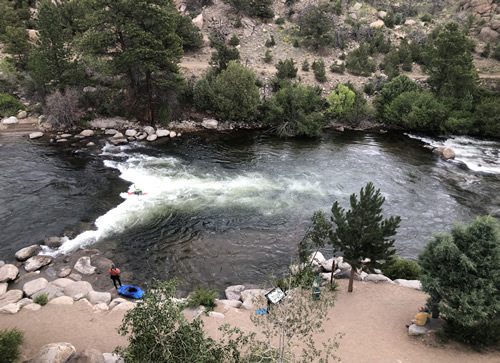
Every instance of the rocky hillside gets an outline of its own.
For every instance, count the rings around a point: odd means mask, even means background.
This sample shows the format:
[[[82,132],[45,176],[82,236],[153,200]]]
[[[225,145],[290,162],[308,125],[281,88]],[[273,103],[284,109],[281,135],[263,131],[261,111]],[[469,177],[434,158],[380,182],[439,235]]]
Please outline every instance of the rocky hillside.
[[[441,23],[453,20],[471,28],[469,34],[476,42],[474,60],[480,75],[495,87],[500,70],[500,62],[490,58],[484,58],[479,55],[489,42],[492,49],[500,39],[500,8],[495,0],[440,1],[415,1],[409,0],[398,3],[379,1],[343,1],[341,16],[331,15],[334,26],[341,34],[345,34],[345,49],[335,48],[322,49],[315,51],[301,47],[294,47],[293,40],[298,28],[297,22],[306,7],[321,3],[316,0],[310,1],[300,1],[293,6],[294,14],[289,17],[290,7],[283,1],[275,1],[272,7],[275,17],[267,22],[239,14],[230,6],[219,0],[214,0],[212,5],[203,7],[194,20],[203,33],[205,42],[201,50],[191,54],[186,54],[182,63],[183,72],[187,78],[198,77],[207,70],[213,49],[209,47],[209,36],[214,31],[224,34],[228,40],[235,34],[240,40],[239,50],[242,63],[252,68],[260,79],[266,84],[276,71],[274,64],[281,60],[293,57],[299,69],[298,76],[300,81],[307,84],[320,85],[326,93],[332,90],[339,83],[351,82],[360,86],[384,75],[379,70],[370,77],[360,77],[351,75],[347,72],[340,74],[328,71],[331,64],[341,62],[342,55],[359,46],[359,42],[351,39],[356,30],[359,34],[365,29],[380,28],[395,46],[405,37],[411,40],[420,40],[432,31],[434,27]],[[301,70],[302,63],[307,59],[310,64],[319,57],[324,60],[327,71],[327,82],[321,84],[315,81],[312,70],[305,72]],[[386,27],[383,20],[388,11],[398,12],[405,9],[403,5],[414,7],[415,16],[406,16],[403,24],[395,25],[393,29]],[[417,64],[413,64],[412,72],[407,72],[413,79],[426,78]],[[186,2],[178,2],[178,9],[182,12],[189,13]],[[277,45],[268,48],[264,45],[272,35]],[[269,49],[273,60],[269,63],[264,62],[265,52]],[[242,27],[235,27],[238,17],[241,17]],[[276,24],[276,19],[284,19],[284,23],[280,25]],[[430,16],[430,21],[422,21],[423,16]],[[380,55],[377,64],[381,61]]]

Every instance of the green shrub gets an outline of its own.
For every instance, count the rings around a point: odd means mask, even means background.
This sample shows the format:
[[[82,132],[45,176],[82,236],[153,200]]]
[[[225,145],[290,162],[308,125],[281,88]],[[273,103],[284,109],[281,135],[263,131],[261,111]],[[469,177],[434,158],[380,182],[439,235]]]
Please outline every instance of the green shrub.
[[[489,58],[490,54],[491,54],[491,50],[490,43],[487,43],[487,44],[483,50],[480,54],[481,57],[485,58]]]
[[[291,59],[287,59],[283,61],[281,59],[275,66],[278,72],[276,73],[276,77],[279,79],[291,78],[295,78],[297,74],[298,69],[295,65],[295,62],[292,57]]]
[[[342,53],[339,57],[340,60],[345,60],[346,58],[346,53]]]
[[[324,83],[322,82],[326,82],[327,78],[326,79],[325,65],[323,59],[319,59],[319,60],[313,62],[312,66],[311,67],[314,73],[315,79],[319,82]]]
[[[276,44],[275,40],[273,35],[271,35],[271,38],[266,40],[265,45],[268,48],[275,46]]]
[[[395,16],[393,12],[392,11],[388,11],[386,15],[383,20],[386,27],[390,28],[394,28],[395,22]]]
[[[232,46],[236,46],[240,44],[240,40],[236,34],[233,34],[233,35],[230,40],[229,43]]]
[[[330,71],[334,73],[343,74],[345,70],[345,65],[342,61],[342,63],[339,63],[335,62],[330,65]]]
[[[300,47],[300,43],[298,39],[294,39],[293,42],[293,47],[298,48]]]
[[[394,17],[394,21],[395,25],[400,25],[404,23],[405,21],[405,19],[402,13],[396,13]]]
[[[270,50],[268,49],[267,49],[264,56],[264,62],[267,63],[271,63],[271,62],[273,58],[273,57]]]
[[[360,47],[350,52],[347,57],[346,63],[346,67],[349,72],[355,75],[368,76],[375,71],[376,67],[374,63],[369,59],[368,52],[368,47],[365,43],[361,43]]]
[[[44,293],[46,294],[41,294],[37,296],[34,300],[34,303],[38,304],[42,306],[46,305],[48,302],[48,294]]]
[[[432,19],[431,15],[427,13],[422,16],[421,16],[420,20],[425,23],[430,23]]]
[[[285,23],[285,19],[283,17],[279,17],[275,20],[275,24],[279,25],[283,25]]]
[[[397,279],[416,280],[420,278],[421,269],[419,265],[415,262],[411,260],[405,259],[398,256],[391,256],[384,266],[382,268],[383,274],[393,280]]]
[[[492,57],[497,60],[500,61],[500,43],[496,45],[492,54]]]
[[[302,71],[306,71],[305,72],[309,71],[309,67],[310,67],[309,63],[307,59],[304,59],[304,60],[302,64]]]
[[[17,360],[20,354],[19,346],[23,343],[24,337],[24,332],[20,331],[15,328],[7,330],[7,329],[0,331],[0,360],[3,362],[13,362]]]
[[[363,89],[365,94],[369,95],[373,95],[375,91],[375,87],[373,83],[371,82],[365,84]]]
[[[18,100],[14,97],[8,94],[0,93],[0,115],[5,116],[3,117],[13,116],[17,114],[19,110],[24,110],[25,106]]]
[[[333,37],[332,33],[333,29],[333,24],[329,17],[327,12],[323,6],[311,5],[304,10],[299,18],[298,23],[300,30],[300,35],[304,37],[303,44],[306,47],[311,46],[316,49],[330,46],[333,42]]]
[[[190,307],[197,307],[201,305],[205,306],[210,312],[216,305],[215,301],[218,297],[218,292],[213,289],[206,289],[198,287],[190,294],[187,300],[187,305]]]
[[[241,17],[238,17],[236,20],[235,24],[234,22],[234,26],[235,28],[239,28],[243,27],[242,20],[241,22]]]

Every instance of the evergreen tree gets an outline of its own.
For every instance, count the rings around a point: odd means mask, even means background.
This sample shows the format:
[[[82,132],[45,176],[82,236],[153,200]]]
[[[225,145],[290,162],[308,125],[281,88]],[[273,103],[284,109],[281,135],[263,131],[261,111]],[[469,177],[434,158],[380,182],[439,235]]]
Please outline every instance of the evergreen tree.
[[[449,234],[436,235],[428,243],[419,257],[419,262],[422,267],[422,288],[437,300],[440,299],[439,308],[448,324],[445,331],[451,336],[463,342],[476,345],[496,344],[500,339],[500,231],[497,220],[490,216],[476,218],[472,223],[465,227],[455,226]]]
[[[260,101],[258,88],[255,83],[256,82],[255,75],[252,70],[243,66],[235,61],[231,61],[226,69],[219,74],[216,79],[213,87],[214,95],[214,102],[215,110],[222,119],[233,121],[240,121],[252,119],[255,115],[257,111],[257,107]]]
[[[209,62],[212,67],[219,73],[226,69],[230,61],[240,61],[240,54],[238,49],[227,47],[223,41],[212,39],[211,43],[211,47],[215,48],[217,50],[212,53],[210,62]]]
[[[93,11],[87,19],[89,23],[88,30],[84,33],[82,43],[85,51],[89,52],[106,60],[113,74],[118,75],[128,82],[130,90],[129,99],[139,120],[147,120],[153,125],[156,111],[160,102],[160,95],[171,90],[176,91],[183,82],[178,66],[183,53],[183,41],[177,32],[182,19],[174,4],[169,0],[89,0]]]
[[[49,85],[54,85],[61,90],[68,84],[78,78],[75,74],[77,68],[73,59],[75,55],[71,46],[72,36],[71,30],[65,27],[62,15],[62,5],[57,5],[48,0],[44,0],[40,4],[36,21],[36,28],[39,34],[39,38],[30,56],[28,67],[30,69],[35,80],[42,88],[46,92]]]
[[[412,59],[410,51],[410,47],[407,38],[403,38],[400,43],[398,50],[399,59],[402,66],[403,71],[409,72],[412,71]]]
[[[322,58],[318,59],[313,62],[311,67],[314,73],[315,79],[319,82],[323,83],[326,82],[327,78],[326,77],[325,66],[324,62]]]
[[[461,98],[468,94],[474,94],[477,87],[478,78],[476,70],[472,61],[471,48],[471,42],[457,23],[451,21],[442,28],[438,28],[430,39],[431,39],[424,52],[425,65],[424,69],[429,75],[428,82],[433,88],[439,97],[450,97]]]
[[[394,240],[388,238],[395,235],[400,223],[400,216],[392,216],[388,219],[383,219],[382,212],[382,206],[385,200],[382,196],[379,189],[375,190],[373,183],[369,182],[360,192],[359,200],[354,192],[350,197],[350,203],[351,209],[346,212],[336,200],[332,207],[332,218],[335,228],[330,237],[330,242],[335,249],[343,252],[344,260],[352,266],[350,277],[348,291],[352,293],[354,275],[357,269],[361,268],[365,265],[369,267],[380,267],[383,261],[394,255]]]
[[[25,29],[21,27],[17,27],[7,26],[5,35],[6,43],[5,52],[12,55],[15,59],[18,64],[22,66],[26,64],[27,57],[30,50],[29,37],[28,33]]]
[[[398,51],[396,47],[392,47],[390,51],[385,56],[383,62],[383,66],[384,72],[388,77],[389,80],[391,80],[395,77],[399,75],[399,70],[400,60]]]

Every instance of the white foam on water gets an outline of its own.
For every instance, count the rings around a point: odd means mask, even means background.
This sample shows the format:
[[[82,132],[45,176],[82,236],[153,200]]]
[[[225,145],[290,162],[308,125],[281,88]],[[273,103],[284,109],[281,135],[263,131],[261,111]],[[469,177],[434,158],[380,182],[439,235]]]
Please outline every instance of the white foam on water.
[[[417,136],[410,134],[406,134],[411,138],[420,140],[425,143],[434,147],[446,146],[452,148],[455,153],[455,160],[462,162],[472,171],[494,174],[500,174],[500,142],[489,140],[482,140],[471,137],[463,136],[455,136],[440,140]]]
[[[144,196],[125,193],[119,194],[125,201],[95,220],[95,230],[89,230],[66,242],[57,250],[46,249],[41,253],[49,255],[68,253],[81,247],[86,247],[114,234],[119,234],[130,228],[144,224],[160,215],[168,215],[172,209],[194,211],[206,208],[240,208],[258,210],[263,216],[281,212],[288,208],[297,207],[302,196],[309,198],[314,195],[319,196],[325,195],[318,183],[310,182],[307,176],[298,180],[287,177],[271,177],[258,172],[243,172],[231,175],[196,170],[182,164],[181,160],[171,156],[159,157],[150,156],[137,153],[129,154],[123,153],[126,149],[121,147],[119,151],[105,147],[107,155],[128,157],[123,161],[109,160],[104,161],[105,166],[118,169],[121,178],[132,183],[128,193],[134,192],[134,185],[143,190]]]

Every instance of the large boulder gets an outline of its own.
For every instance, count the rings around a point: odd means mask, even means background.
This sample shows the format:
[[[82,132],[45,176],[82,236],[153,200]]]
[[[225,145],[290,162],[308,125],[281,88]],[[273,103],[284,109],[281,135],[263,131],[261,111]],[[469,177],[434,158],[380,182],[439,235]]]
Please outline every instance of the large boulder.
[[[16,314],[21,308],[19,304],[13,303],[11,303],[0,307],[0,314]]]
[[[3,282],[7,282],[16,278],[19,272],[18,268],[15,265],[11,264],[6,264],[0,267],[0,283]]]
[[[108,271],[113,263],[111,260],[103,256],[95,255],[94,254],[91,258],[91,264],[96,267],[96,272],[99,273],[99,272],[104,273],[108,273]]]
[[[95,273],[96,267],[92,266],[90,257],[86,256],[82,256],[84,257],[79,258],[75,264],[74,267],[75,270],[83,275],[91,275]]]
[[[137,131],[133,129],[127,129],[125,132],[125,136],[130,137],[135,137],[137,135]]]
[[[6,283],[0,283],[0,296],[7,292],[8,287],[8,283],[4,282]]]
[[[241,301],[245,302],[249,300],[253,300],[255,298],[264,297],[264,296],[267,292],[267,290],[261,289],[249,289],[241,292]]]
[[[15,253],[15,258],[20,261],[24,261],[33,256],[39,253],[41,249],[40,246],[35,244],[27,247],[23,248]]]
[[[128,302],[126,299],[122,298],[114,298],[109,304],[109,308],[110,310],[117,306],[117,305]]]
[[[218,125],[218,121],[214,119],[203,119],[202,123],[202,127],[206,128],[207,129],[217,129]]]
[[[487,26],[486,26],[481,29],[481,30],[478,36],[479,39],[485,42],[496,42],[499,38],[500,40],[500,34],[496,31]]]
[[[53,285],[63,289],[69,285],[75,282],[75,281],[68,278],[61,278],[54,280],[49,283],[51,285]]]
[[[85,281],[76,281],[64,287],[64,291],[65,295],[77,300],[82,296],[86,296],[90,291],[94,291],[90,283]]]
[[[17,115],[16,114],[17,119],[24,119],[28,116],[27,111],[23,110],[22,110],[20,111],[19,111]]]
[[[323,269],[328,272],[331,272],[334,267],[335,261],[334,257],[324,261],[322,264]]]
[[[148,135],[152,135],[155,134],[155,129],[151,126],[145,126],[143,129],[144,133],[145,131]]]
[[[104,292],[90,291],[87,296],[90,303],[95,304],[93,305],[102,303],[109,304],[111,301],[111,294],[108,292]]]
[[[226,313],[233,308],[240,308],[242,304],[243,303],[239,300],[232,300],[223,299],[219,300],[216,300],[216,305],[214,309],[214,311],[219,312],[224,314]]]
[[[381,10],[377,12],[377,16],[378,18],[383,20],[386,17],[387,13],[388,12],[384,11]]]
[[[152,141],[154,141],[159,137],[155,134],[152,134],[148,135],[146,139],[151,142]]]
[[[7,125],[18,124],[19,122],[17,118],[13,116],[11,117],[9,117],[2,120],[2,124]]]
[[[51,256],[34,256],[25,261],[24,266],[25,270],[28,272],[34,271],[39,269],[42,267],[51,263],[53,259]]]
[[[85,129],[87,130],[83,130],[80,134],[82,136],[87,137],[92,136],[94,135],[94,131],[89,129]]]
[[[31,139],[35,139],[38,138],[43,137],[44,133],[39,131],[38,132],[34,132],[29,134],[29,138]]]
[[[70,305],[74,304],[74,299],[68,296],[59,296],[49,301],[48,304],[53,305]]]
[[[65,363],[71,355],[75,353],[76,351],[75,347],[69,343],[63,342],[61,343],[55,343],[44,345],[37,354],[34,358],[28,361],[30,363]]]
[[[31,304],[24,305],[22,308],[22,309],[32,311],[36,311],[40,310],[42,306],[36,303],[29,303]]]
[[[242,291],[245,290],[245,286],[243,285],[233,285],[235,286],[230,286],[225,289],[225,295],[228,300],[240,300],[241,294]]]
[[[132,302],[127,302],[124,302],[117,305],[112,309],[111,308],[109,309],[113,312],[118,312],[127,311],[132,309],[135,308],[136,304]]]
[[[43,289],[48,286],[48,281],[44,278],[39,278],[28,282],[24,284],[23,289],[24,292],[26,296],[30,297],[37,292]]]
[[[9,304],[16,303],[23,298],[23,291],[19,290],[15,289],[17,290],[10,290],[0,296],[0,307],[2,307]]]
[[[438,147],[433,150],[433,153],[439,156],[444,160],[453,159],[455,158],[455,153],[452,148],[448,147],[444,146],[446,147]]]
[[[392,280],[385,276],[380,274],[367,274],[367,275],[364,280],[376,283],[386,282],[393,283]]]
[[[68,363],[105,363],[105,361],[103,355],[99,350],[95,349],[86,349],[81,352],[71,355],[71,357],[65,362]]]
[[[313,264],[312,265],[312,266],[317,267],[322,266],[322,264],[326,262],[326,260],[322,253],[318,251],[317,252],[311,253],[311,254],[308,259],[309,263]]]
[[[157,137],[166,137],[170,135],[170,131],[169,130],[159,129],[155,131],[157,132],[156,133]]]
[[[380,28],[384,26],[384,22],[383,20],[380,20],[370,23],[370,28]]]
[[[49,283],[46,287],[34,293],[31,297],[34,299],[43,294],[46,294],[49,301],[55,298],[59,297],[64,296],[64,292],[62,288]]]
[[[201,13],[193,19],[192,22],[199,30],[202,30],[203,24],[203,14]]]

